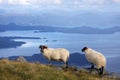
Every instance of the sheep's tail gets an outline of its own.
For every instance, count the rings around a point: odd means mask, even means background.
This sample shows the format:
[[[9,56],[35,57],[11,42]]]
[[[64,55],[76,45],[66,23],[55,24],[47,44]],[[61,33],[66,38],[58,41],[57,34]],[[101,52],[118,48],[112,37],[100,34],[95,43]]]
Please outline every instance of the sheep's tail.
[[[105,61],[103,62],[105,62],[103,66],[105,70],[106,66],[106,58]]]

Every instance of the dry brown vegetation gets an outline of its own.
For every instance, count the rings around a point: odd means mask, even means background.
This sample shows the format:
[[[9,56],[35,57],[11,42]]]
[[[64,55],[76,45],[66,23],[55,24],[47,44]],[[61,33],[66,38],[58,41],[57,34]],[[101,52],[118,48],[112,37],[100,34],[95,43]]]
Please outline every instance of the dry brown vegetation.
[[[71,67],[72,68],[65,69],[58,67],[50,67],[39,63],[35,63],[21,62],[14,61],[4,60],[0,60],[0,80],[120,80],[120,79],[116,78],[103,76],[101,77],[97,74],[91,74],[83,69],[77,70],[76,69]]]

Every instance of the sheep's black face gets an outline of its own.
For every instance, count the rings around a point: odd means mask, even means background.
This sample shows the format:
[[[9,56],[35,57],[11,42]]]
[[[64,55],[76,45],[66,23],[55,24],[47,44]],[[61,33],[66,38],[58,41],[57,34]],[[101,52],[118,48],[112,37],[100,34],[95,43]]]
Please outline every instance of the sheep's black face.
[[[42,51],[48,47],[44,45],[40,45],[39,47],[41,50],[39,51],[44,52]]]
[[[82,49],[82,53],[83,52],[87,49],[89,48],[85,47]]]

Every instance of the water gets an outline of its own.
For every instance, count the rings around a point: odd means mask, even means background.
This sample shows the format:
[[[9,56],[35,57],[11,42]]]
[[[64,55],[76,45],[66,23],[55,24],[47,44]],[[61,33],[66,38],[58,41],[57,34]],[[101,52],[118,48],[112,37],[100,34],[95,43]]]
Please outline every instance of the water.
[[[114,60],[113,64],[116,60],[115,59],[117,56],[117,59],[120,58],[120,33],[110,34],[76,34],[66,33],[52,32],[48,32],[34,33],[34,31],[8,31],[4,32],[0,32],[0,36],[12,36],[29,37],[39,37],[42,39],[15,39],[15,41],[23,41],[27,43],[21,46],[16,48],[0,49],[0,57],[17,56],[30,56],[37,53],[40,53],[38,48],[40,44],[44,44],[49,46],[50,47],[56,48],[61,47],[68,49],[70,52],[71,53],[77,52],[82,53],[81,50],[84,46],[87,46],[96,50],[104,54],[105,56],[108,60],[108,64],[109,68],[112,72],[112,70],[116,71],[115,70],[120,72],[120,71],[116,69],[120,68],[120,65],[118,65],[118,61],[116,64],[114,64],[114,68],[112,68],[112,63],[110,63]],[[118,67],[115,68],[115,66],[116,66]]]
[[[44,44],[49,46],[50,47],[55,47],[53,48],[62,47],[67,48],[71,53],[78,52],[82,53],[81,50],[84,46],[87,46],[92,48],[98,51],[103,53],[106,57],[116,57],[120,56],[119,51],[120,53],[120,33],[110,34],[80,34],[61,33],[55,32],[51,33],[53,32],[48,32],[34,33],[34,31],[5,31],[7,32],[2,32],[1,31],[0,36],[12,36],[29,37],[39,37],[42,39],[15,39],[15,41],[23,41],[27,43],[17,48],[0,49],[0,57],[5,57],[17,55],[31,55],[36,53],[40,53],[39,52],[38,46],[41,44]]]

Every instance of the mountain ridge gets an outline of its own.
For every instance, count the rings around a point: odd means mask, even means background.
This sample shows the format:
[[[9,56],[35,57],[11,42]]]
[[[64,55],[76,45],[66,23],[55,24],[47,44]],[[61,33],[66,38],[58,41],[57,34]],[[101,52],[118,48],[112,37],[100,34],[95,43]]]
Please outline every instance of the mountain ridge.
[[[120,32],[120,26],[117,26],[109,28],[102,29],[98,28],[95,28],[87,26],[76,27],[72,28],[64,27],[55,27],[42,25],[30,26],[17,25],[14,23],[10,23],[7,25],[0,24],[0,32],[7,31],[22,30],[39,30],[36,32],[55,32],[70,33],[74,33],[89,34],[112,34],[116,32]]]

